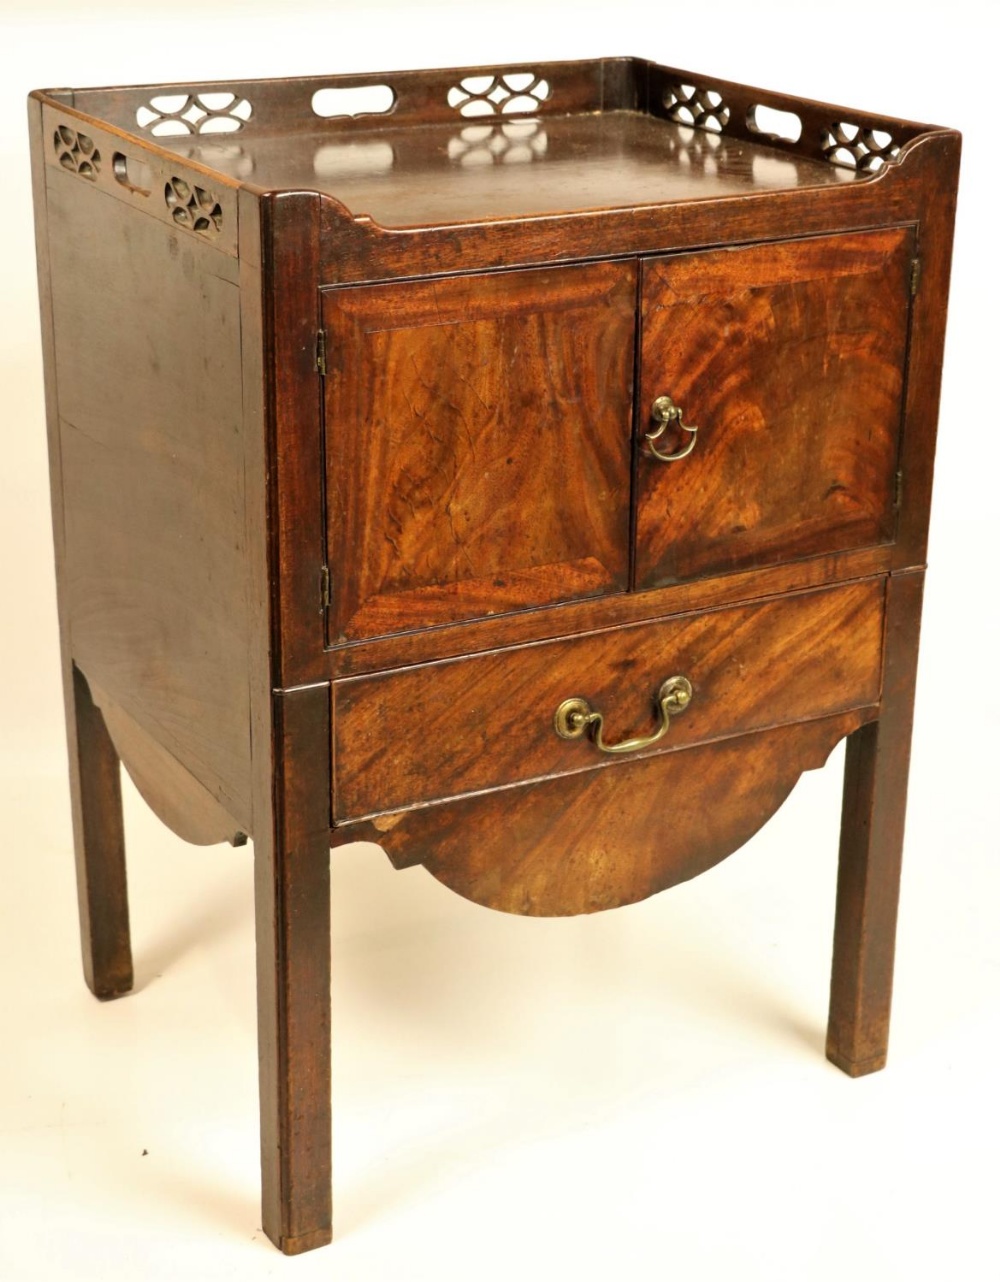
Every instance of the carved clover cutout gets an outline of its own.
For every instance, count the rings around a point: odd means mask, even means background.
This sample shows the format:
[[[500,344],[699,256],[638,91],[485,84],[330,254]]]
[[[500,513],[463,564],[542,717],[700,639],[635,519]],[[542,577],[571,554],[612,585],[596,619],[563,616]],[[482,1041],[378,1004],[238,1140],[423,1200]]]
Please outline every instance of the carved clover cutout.
[[[60,166],[92,182],[96,182],[101,166],[101,155],[90,137],[61,124],[54,132],[54,144]]]
[[[663,105],[669,118],[679,123],[718,133],[722,131],[730,118],[730,111],[719,93],[705,88],[686,84],[674,83],[666,86],[663,95]]]
[[[158,94],[136,109],[136,121],[140,128],[157,137],[237,132],[250,119],[253,109],[249,101],[231,92]]]
[[[550,84],[532,72],[508,72],[503,74],[467,77],[447,92],[447,103],[465,117],[526,114],[537,111],[541,104],[551,96]]]
[[[835,122],[830,129],[824,132],[822,143],[823,153],[829,162],[867,173],[877,173],[885,164],[898,158],[900,148],[890,133],[883,130],[863,128],[848,122]]]
[[[223,212],[213,193],[175,176],[165,186],[165,200],[175,222],[188,229],[210,237],[219,234],[222,226]]]

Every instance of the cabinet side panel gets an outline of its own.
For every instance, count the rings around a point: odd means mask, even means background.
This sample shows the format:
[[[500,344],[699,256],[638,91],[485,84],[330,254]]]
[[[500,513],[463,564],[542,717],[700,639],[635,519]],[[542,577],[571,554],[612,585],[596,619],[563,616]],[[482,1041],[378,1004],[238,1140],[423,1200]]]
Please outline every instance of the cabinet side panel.
[[[249,827],[250,763],[247,660],[249,617],[246,579],[239,264],[183,229],[173,229],[102,194],[72,174],[49,168],[48,183],[54,334],[66,543],[62,590],[73,658],[82,670],[210,791],[237,820]]]

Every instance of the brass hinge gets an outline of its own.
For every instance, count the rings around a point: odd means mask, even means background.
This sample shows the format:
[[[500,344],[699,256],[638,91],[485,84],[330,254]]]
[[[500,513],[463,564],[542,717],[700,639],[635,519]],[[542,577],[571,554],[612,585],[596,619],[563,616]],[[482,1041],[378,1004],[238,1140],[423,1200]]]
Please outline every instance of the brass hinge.
[[[903,481],[903,474],[902,470],[897,470],[895,474],[894,506],[897,511],[901,508],[902,503]]]
[[[327,374],[327,347],[325,330],[321,329],[317,331],[316,340],[316,368],[319,374],[324,378]]]
[[[320,594],[321,612],[326,610],[330,607],[331,601],[331,579],[328,565],[323,565],[320,570]]]
[[[921,260],[918,256],[911,260],[910,277],[910,293],[911,297],[915,297],[918,291],[921,273]]]

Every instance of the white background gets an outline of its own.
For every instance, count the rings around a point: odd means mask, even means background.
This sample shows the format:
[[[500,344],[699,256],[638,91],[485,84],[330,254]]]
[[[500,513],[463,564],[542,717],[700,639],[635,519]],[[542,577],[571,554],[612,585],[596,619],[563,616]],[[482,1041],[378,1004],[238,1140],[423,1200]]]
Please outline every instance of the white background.
[[[50,3],[0,8],[0,226],[1,264],[0,673],[4,674],[0,756],[0,1279],[340,1278],[347,1282],[491,1279],[919,1279],[996,1277],[998,1111],[994,1083],[1000,1036],[998,811],[997,398],[996,6],[958,3],[711,4],[392,3]],[[962,129],[965,141],[916,722],[890,1068],[853,1083],[822,1058],[842,755],[803,779],[782,811],[743,851],[703,878],[636,907],[588,919],[548,922],[503,917],[460,901],[419,870],[395,874],[375,847],[348,847],[333,862],[335,1246],[285,1261],[259,1233],[250,850],[185,848],[126,793],[137,993],[105,1007],[88,997],[79,974],[51,553],[24,99],[31,87],[290,75],[608,55],[633,54],[795,94]]]

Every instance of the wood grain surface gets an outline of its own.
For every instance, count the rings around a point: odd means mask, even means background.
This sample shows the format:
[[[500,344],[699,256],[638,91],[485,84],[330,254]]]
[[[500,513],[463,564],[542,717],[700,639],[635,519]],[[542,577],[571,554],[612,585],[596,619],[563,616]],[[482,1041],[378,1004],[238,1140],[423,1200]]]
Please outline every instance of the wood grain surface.
[[[136,114],[156,92],[153,86],[51,91],[51,99],[71,122],[78,110],[110,123],[124,134],[119,146],[136,139],[148,154],[222,173],[232,184],[248,178],[264,191],[317,189],[335,199],[345,215],[391,229],[613,208],[621,210],[695,198],[709,188],[715,196],[853,184],[861,174],[827,161],[827,134],[836,120],[885,133],[898,148],[932,127],[781,94],[659,64],[643,58],[621,57],[578,61],[538,61],[488,66],[166,86],[163,93],[229,92],[251,106],[250,117],[239,122],[238,140],[186,135],[153,137],[137,125]],[[483,85],[512,72],[542,85],[529,113],[512,116],[503,111],[465,117],[451,95],[469,77]],[[318,117],[311,105],[316,90],[386,85],[394,99],[387,113]],[[722,105],[715,119],[722,132],[692,129],[670,109],[680,85],[715,95]],[[794,142],[768,136],[753,128],[753,110],[758,104],[797,113],[803,126]]]
[[[897,923],[924,573],[918,572],[892,576],[887,590],[884,680],[878,720],[852,734],[847,742],[829,1015],[826,1052],[829,1059],[852,1077],[880,1070],[887,1060]]]
[[[691,455],[666,464],[642,450],[638,460],[635,583],[642,589],[703,575],[775,563],[798,556],[890,542],[895,528],[895,477],[899,447],[914,238],[907,228],[810,239],[769,245],[643,260],[641,374],[637,416],[640,434],[654,426],[649,410],[656,397],[669,394],[700,431]],[[658,442],[660,451],[674,450],[689,438],[681,431]]]
[[[919,290],[913,304],[913,338],[907,378],[907,401],[898,466],[903,478],[892,497],[900,499],[897,542],[816,555],[760,567],[761,591],[771,591],[772,575],[789,576],[788,586],[802,585],[810,574],[835,579],[869,571],[838,568],[856,557],[867,559],[870,569],[920,566],[924,557],[950,248],[949,209],[953,209],[960,138],[944,131],[908,142],[901,164],[887,167],[877,178],[827,191],[787,193],[780,202],[712,202],[710,220],[701,202],[638,209],[619,227],[609,213],[600,215],[600,228],[583,219],[570,222],[473,225],[451,230],[446,238],[428,230],[415,242],[345,232],[323,200],[320,273],[323,279],[349,279],[355,271],[365,275],[463,269],[471,262],[518,263],[563,254],[569,245],[582,254],[692,247],[727,240],[775,239],[896,220],[921,225]],[[297,648],[294,664],[285,664],[286,679],[303,682],[461,653],[466,640],[445,627],[378,638],[326,652]],[[753,575],[754,569],[731,572],[629,595],[590,599],[558,607],[566,611],[565,628],[575,629],[658,612],[653,602],[658,592],[696,592],[702,584],[706,602],[724,598],[731,575]],[[549,610],[496,616],[473,623],[469,641],[478,649],[555,635],[563,629]],[[318,489],[324,461],[319,441],[309,428],[291,425],[296,447],[285,452]],[[308,533],[291,525],[288,558],[316,593],[316,556]],[[671,608],[685,608],[688,597],[683,594]],[[739,596],[741,579],[730,589]]]
[[[257,469],[249,490],[255,522],[263,520],[265,572],[270,596],[270,636],[268,698],[271,689],[300,684],[293,674],[305,672],[314,656],[324,652],[325,626],[320,604],[320,570],[326,556],[324,472],[323,389],[316,362],[316,340],[321,321],[320,294],[318,290],[320,237],[318,197],[309,192],[283,193],[260,201],[258,211],[261,305],[260,330],[265,447],[256,458]]]
[[[95,704],[83,673],[72,667],[73,716],[69,723],[69,757],[78,902],[84,977],[93,994],[104,1001],[130,992],[134,981],[131,942],[120,769],[118,757],[100,709]]]
[[[99,709],[94,704],[85,678],[74,665],[69,632],[69,606],[63,586],[66,554],[66,520],[57,387],[47,186],[46,139],[41,102],[34,96],[28,102],[41,331],[44,360],[44,386],[61,664],[83,977],[91,991],[99,998],[115,997],[131,991],[133,979],[119,762]]]
[[[878,701],[884,580],[876,579],[836,588],[613,630],[335,684],[335,816],[338,821],[537,777],[590,769],[609,763],[589,739],[561,740],[552,725],[557,706],[569,697],[583,696],[605,715],[605,736],[610,743],[653,732],[656,691],[668,676],[686,675],[695,689],[689,709],[672,719],[669,734],[648,752],[658,753],[783,722],[823,716]]]
[[[635,264],[608,263],[325,293],[324,314],[329,336],[326,418],[327,469],[333,641],[380,635],[622,590],[627,583]]]
[[[297,1254],[331,1241],[331,1016],[330,1003],[329,696],[324,688],[275,694],[270,711],[268,804],[261,798],[254,848],[262,1211],[263,1230],[285,1254]]]
[[[207,789],[164,747],[113,700],[94,686],[91,692],[106,726],[118,758],[145,802],[165,825],[183,840],[195,845],[211,845],[227,841],[234,845],[246,843],[247,835]]]
[[[398,868],[422,863],[437,879],[467,899],[506,912],[537,916],[562,916],[594,912],[634,902],[701,873],[739,848],[773,815],[803,770],[821,766],[837,741],[858,726],[870,713],[853,712],[626,763],[623,767],[537,782],[510,790],[466,798],[374,821],[357,834],[380,844]],[[334,840],[354,839],[346,828],[334,833]]]
[[[612,209],[578,217],[473,223],[412,234],[380,233],[370,224],[346,222],[336,200],[318,197],[319,235],[304,262],[324,282],[380,279],[553,261],[575,254],[582,257],[692,249],[712,245],[793,238],[865,227],[920,223],[920,284],[913,312],[914,357],[909,364],[906,421],[902,434],[900,510],[894,517],[906,541],[853,550],[832,556],[877,555],[894,568],[920,565],[924,553],[943,327],[942,302],[947,293],[950,231],[960,140],[953,131],[936,131],[907,141],[899,164],[889,165],[875,177],[823,189],[798,189],[773,199],[730,198],[645,206],[620,214]],[[301,480],[296,501],[290,502],[282,553],[287,572],[307,588],[296,611],[282,615],[282,680],[286,685],[322,680],[346,672],[378,669],[462,652],[463,640],[446,627],[401,633],[327,651],[306,644],[306,629],[314,627],[318,569],[311,513],[321,502],[326,458],[309,414],[289,415],[282,431],[281,466],[294,467]],[[470,624],[481,631],[471,639],[478,649],[561,632],[548,611],[502,614]],[[566,604],[566,627],[586,626],[602,607],[624,601],[623,614],[634,607],[628,597],[613,596]],[[305,337],[285,346],[290,356],[309,352]],[[703,580],[712,593],[726,591],[722,577]],[[286,234],[290,261],[297,261],[293,235]],[[776,563],[763,571],[790,569],[790,563]],[[657,613],[636,600],[635,612]],[[935,204],[939,190],[944,202],[940,214]]]
[[[781,193],[756,190],[722,193],[709,200],[683,198],[622,208],[612,207],[575,211],[568,220],[564,211],[524,218],[487,218],[420,228],[418,252],[414,252],[415,235],[407,229],[383,228],[366,218],[352,219],[341,202],[327,194],[320,195],[323,230],[322,282],[329,284],[510,267],[583,257],[596,258],[740,244],[923,221],[935,183],[953,189],[961,136],[950,130],[930,130],[905,144],[898,164],[888,164],[876,175],[821,187],[792,185]],[[779,165],[786,159],[758,143],[744,144]]]
[[[110,198],[66,170],[48,169],[48,203],[66,548],[63,583],[72,656],[79,667],[190,771],[246,831],[250,826],[250,751],[247,662],[251,624],[248,612],[238,268],[237,261]]]
[[[29,102],[63,669],[85,976],[99,997],[124,993],[132,982],[118,753],[170,825],[198,840],[238,827],[254,835],[264,1232],[289,1255],[331,1240],[329,845],[370,836],[400,868],[420,863],[467,899],[510,912],[561,916],[633,902],[713,866],[765,824],[799,776],[849,734],[827,1054],[852,1075],[884,1063],[917,644],[960,145],[956,132],[777,94],[628,57],[586,62],[34,93]],[[654,690],[675,671],[691,677],[695,700],[661,743],[628,758],[602,758],[592,742],[557,739],[552,714],[572,694],[600,708],[610,742],[652,731]],[[229,136],[155,137],[136,114],[155,95],[238,95],[252,106]],[[529,118],[463,117],[453,96],[466,78],[523,71],[546,83]],[[696,451],[676,467],[637,454],[652,398],[666,392],[701,429]],[[311,94],[384,79],[394,94],[390,115],[320,119]],[[800,137],[782,142],[755,127],[761,104],[799,115]],[[675,110],[681,97],[702,110],[709,95],[719,133],[689,128]],[[178,178],[212,214],[200,230],[178,202]],[[66,152],[60,129],[87,135],[88,174]],[[854,146],[858,169],[830,165],[833,136]],[[319,330],[327,335],[326,376],[316,360]]]
[[[769,567],[692,580],[656,589],[627,592],[522,612],[369,640],[327,651],[322,669],[324,679],[353,676],[571,635],[766,598],[887,573],[892,563],[892,548],[884,546],[805,558]]]
[[[782,154],[826,161],[823,133],[834,119],[850,119],[865,129],[887,130],[898,145],[933,127],[808,99],[664,65],[644,57],[616,56],[575,60],[520,60],[474,66],[374,71],[265,79],[185,82],[157,86],[146,85],[46,90],[45,94],[54,101],[110,123],[125,131],[136,132],[136,111],[155,94],[228,91],[249,101],[253,113],[242,124],[240,135],[255,142],[278,135],[291,138],[320,130],[335,138],[350,139],[389,127],[449,124],[462,117],[448,91],[470,77],[480,82],[478,90],[488,89],[492,80],[512,73],[547,82],[548,92],[539,93],[534,116],[557,118],[565,114],[588,116],[637,110],[662,119],[668,118],[667,89],[681,84],[716,93],[730,109],[722,124],[724,135],[760,145],[760,136],[747,121],[748,109],[757,103],[798,113],[804,125],[799,139],[770,141],[770,148]],[[357,88],[386,83],[394,95],[389,112],[318,116],[311,105],[314,92],[327,88]],[[185,135],[151,139],[147,133],[142,141],[168,150],[183,150],[189,143]]]
[[[353,217],[368,218],[387,231],[484,219],[530,218],[572,211],[632,208],[659,202],[679,202],[708,194],[720,198],[811,187],[822,189],[856,183],[856,174],[811,157],[777,154],[772,148],[724,137],[638,112],[623,112],[469,120],[454,116],[450,122],[419,127],[389,124],[365,139],[319,129],[303,134],[250,138],[229,163],[234,172],[252,158],[255,181],[272,188],[313,188],[335,198]],[[204,148],[194,143],[181,151],[193,160]]]

